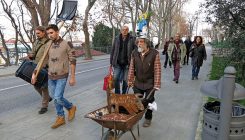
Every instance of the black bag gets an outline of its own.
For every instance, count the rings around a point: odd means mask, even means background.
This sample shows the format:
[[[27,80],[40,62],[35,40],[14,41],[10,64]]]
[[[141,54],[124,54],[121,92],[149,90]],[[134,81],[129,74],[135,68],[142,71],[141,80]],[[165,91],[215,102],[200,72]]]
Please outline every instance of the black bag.
[[[33,62],[28,60],[24,60],[20,66],[15,73],[15,76],[18,77],[19,77],[29,83],[31,83],[31,80],[33,72],[35,69],[37,65]],[[33,85],[39,88],[43,87],[46,83],[47,85],[48,79],[48,74],[47,70],[43,69],[41,69],[41,70],[37,77],[37,82]]]
[[[166,53],[167,52],[163,50],[162,53],[162,55],[165,55]]]

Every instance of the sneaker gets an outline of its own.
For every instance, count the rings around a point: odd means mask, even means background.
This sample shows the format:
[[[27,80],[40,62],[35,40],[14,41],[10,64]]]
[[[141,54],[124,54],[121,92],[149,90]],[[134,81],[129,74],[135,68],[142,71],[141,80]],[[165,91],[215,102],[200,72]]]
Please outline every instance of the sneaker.
[[[149,127],[151,124],[151,120],[145,119],[144,124],[143,122],[143,127]]]
[[[59,116],[56,118],[56,122],[50,127],[54,129],[57,128],[62,125],[65,124],[65,117],[61,116]]]
[[[43,114],[47,112],[48,109],[46,108],[41,108],[38,112],[39,114]]]
[[[68,121],[72,121],[74,119],[76,110],[76,106],[72,106],[72,108],[68,110]]]

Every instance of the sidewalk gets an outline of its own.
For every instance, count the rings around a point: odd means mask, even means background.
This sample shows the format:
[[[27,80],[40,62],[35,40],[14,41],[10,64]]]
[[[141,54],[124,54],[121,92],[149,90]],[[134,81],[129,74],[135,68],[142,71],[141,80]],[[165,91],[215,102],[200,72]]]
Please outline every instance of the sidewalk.
[[[139,121],[140,127],[140,140],[195,140],[197,126],[199,119],[199,114],[202,107],[203,99],[200,90],[201,84],[206,80],[209,73],[212,59],[211,55],[211,47],[207,45],[208,60],[204,62],[204,64],[200,71],[199,80],[191,80],[191,65],[184,65],[181,69],[181,74],[179,84],[177,84],[172,81],[173,77],[173,69],[171,68],[162,69],[162,89],[155,94],[158,110],[153,115],[153,119],[151,127],[147,128],[143,128],[142,125],[143,119]],[[10,112],[3,116],[0,116],[0,134],[1,140],[60,140],[58,139],[67,140],[99,140],[101,137],[101,125],[100,125],[93,121],[84,117],[84,115],[106,105],[106,94],[101,90],[102,80],[95,84],[93,88],[83,93],[78,93],[68,99],[72,100],[76,106],[77,104],[77,111],[75,119],[71,122],[67,121],[65,125],[53,130],[50,127],[55,120],[55,109],[53,103],[50,104],[48,113],[42,115],[36,114],[37,106],[31,106],[22,110],[17,110]],[[126,132],[119,140],[129,140],[133,139],[130,133]],[[161,63],[164,63],[163,59],[161,59]],[[134,130],[135,134],[137,135],[136,130]],[[1,68],[0,71],[2,73]]]

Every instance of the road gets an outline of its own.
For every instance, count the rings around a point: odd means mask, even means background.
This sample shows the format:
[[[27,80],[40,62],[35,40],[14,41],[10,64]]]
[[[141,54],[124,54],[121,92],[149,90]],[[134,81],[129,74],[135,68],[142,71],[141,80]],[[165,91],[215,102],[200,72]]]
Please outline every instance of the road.
[[[1,77],[0,80],[1,81],[0,88],[0,104],[1,102],[0,111],[0,116],[7,111],[13,111],[17,109],[24,108],[28,106],[39,104],[41,105],[40,97],[38,93],[34,90],[33,86],[29,84],[21,79],[14,76],[9,76],[7,77]],[[103,77],[106,75],[109,64],[109,59],[105,59],[103,60],[99,60],[85,63],[81,63],[77,64],[76,73],[76,79],[77,83],[75,87],[70,87],[68,83],[65,90],[65,93],[66,91],[65,97],[70,97],[78,94],[82,94],[85,91],[92,87],[93,87],[93,85],[99,81],[103,80]]]

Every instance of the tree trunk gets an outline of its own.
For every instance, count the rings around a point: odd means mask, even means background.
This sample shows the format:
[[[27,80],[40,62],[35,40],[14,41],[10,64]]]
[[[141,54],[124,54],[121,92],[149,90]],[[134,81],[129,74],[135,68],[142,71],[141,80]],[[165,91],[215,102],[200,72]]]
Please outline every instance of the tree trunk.
[[[7,57],[4,56],[2,52],[0,52],[1,57],[3,58],[5,62],[5,66],[10,66],[11,65],[10,62],[9,51],[6,45],[5,41],[4,36],[1,30],[0,29],[0,34],[2,42],[2,44],[3,48],[7,51],[6,52]]]
[[[16,31],[15,36],[15,56],[16,54],[15,61],[15,65],[19,64],[18,63],[19,57],[19,49],[17,45],[18,41],[18,30],[17,32],[18,28],[17,30],[18,27],[16,27],[15,30]]]
[[[83,29],[85,37],[85,59],[92,59],[92,57],[90,49],[90,42],[88,28],[88,20],[89,12],[92,7],[96,1],[97,0],[88,0],[88,6],[86,8],[85,12],[85,16],[83,24]]]

